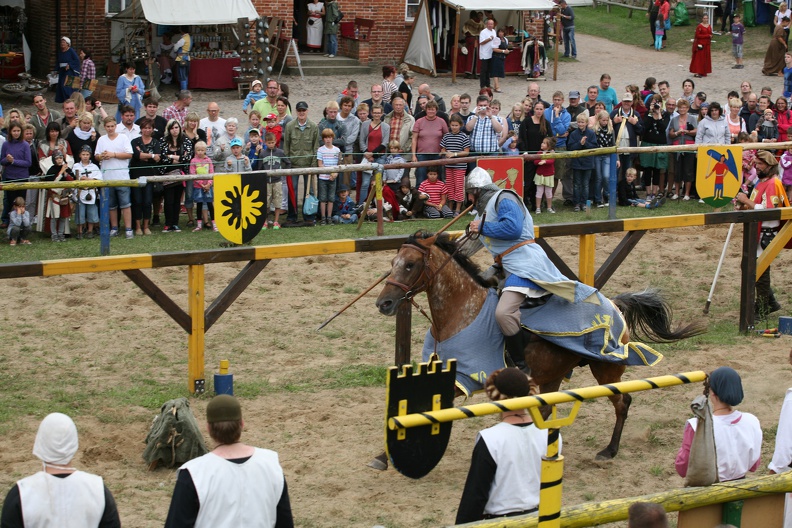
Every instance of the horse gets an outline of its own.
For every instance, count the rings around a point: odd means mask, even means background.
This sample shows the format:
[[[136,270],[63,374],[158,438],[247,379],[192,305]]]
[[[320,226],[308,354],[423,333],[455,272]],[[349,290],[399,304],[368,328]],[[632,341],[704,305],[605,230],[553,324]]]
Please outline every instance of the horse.
[[[402,245],[392,263],[392,268],[386,283],[376,301],[379,311],[385,315],[394,315],[399,305],[404,301],[413,302],[413,297],[420,292],[426,292],[432,319],[432,334],[438,343],[458,333],[472,323],[483,306],[493,284],[481,276],[479,267],[458,250],[458,246],[446,233],[437,236],[419,231],[413,235]],[[588,366],[599,384],[619,383],[626,368],[624,364],[585,359],[539,337],[533,335],[525,350],[525,361],[541,393],[558,391],[564,376],[578,366]],[[673,342],[703,333],[704,328],[695,322],[672,330],[670,307],[655,289],[636,293],[623,293],[611,299],[623,314],[629,332],[636,336],[641,334],[656,342]],[[618,394],[609,397],[616,413],[616,422],[609,444],[596,455],[597,460],[609,460],[617,455],[624,425],[632,399],[630,394]],[[551,409],[545,408],[542,413],[548,414]],[[457,387],[457,396],[463,394]]]

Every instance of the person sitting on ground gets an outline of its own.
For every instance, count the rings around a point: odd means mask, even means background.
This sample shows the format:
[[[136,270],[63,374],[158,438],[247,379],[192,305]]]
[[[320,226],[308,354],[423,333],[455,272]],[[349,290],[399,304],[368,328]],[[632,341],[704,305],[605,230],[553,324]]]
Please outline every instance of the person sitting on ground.
[[[754,415],[733,409],[743,401],[743,390],[740,376],[734,369],[725,366],[715,369],[709,376],[709,400],[712,410],[712,417],[719,481],[724,482],[744,478],[747,472],[755,472],[761,463],[762,431],[759,421]],[[675,465],[678,474],[683,477],[687,475],[690,451],[697,425],[697,418],[692,418],[687,421],[684,432],[683,441],[676,458]]]
[[[42,463],[42,471],[18,481],[6,496],[0,518],[0,525],[7,527],[76,525],[103,528],[120,528],[121,524],[115,501],[110,491],[99,476],[77,470],[72,464],[79,447],[78,434],[75,424],[69,416],[59,413],[51,413],[43,419],[38,429],[32,452]]]
[[[349,187],[344,184],[340,184],[337,191],[337,196],[333,203],[332,224],[353,224],[358,222],[358,216],[355,212],[356,205],[349,192]]]
[[[668,528],[668,524],[666,512],[660,504],[644,502],[637,502],[630,505],[628,512],[628,528]]]
[[[623,206],[641,207],[649,209],[659,207],[664,204],[666,199],[664,197],[659,199],[655,198],[650,200],[646,199],[640,199],[637,193],[635,182],[637,175],[637,170],[631,167],[626,172],[625,178],[619,181],[617,187],[618,205]]]
[[[240,441],[244,425],[240,403],[231,395],[217,395],[209,402],[206,412],[209,436],[217,443],[217,447],[209,453],[185,463],[179,470],[165,526],[167,528],[177,528],[199,526],[244,526],[252,528],[290,528],[294,526],[286,480],[276,452],[247,445]]]
[[[481,430],[477,436],[470,466],[455,523],[460,524],[486,519],[522,515],[537,511],[539,503],[541,466],[542,457],[547,453],[548,437],[547,429],[536,428],[527,410],[503,411],[500,424]],[[485,389],[490,400],[497,402],[519,397],[524,397],[538,392],[538,388],[527,375],[516,368],[510,367],[493,372],[486,380]]]
[[[423,215],[427,218],[433,219],[440,218],[450,218],[454,217],[454,213],[447,204],[448,194],[447,188],[443,182],[439,180],[439,167],[433,166],[428,168],[427,179],[421,183],[418,189],[420,198],[424,201]]]
[[[399,204],[399,216],[408,219],[412,219],[417,218],[421,211],[423,201],[420,199],[418,190],[411,187],[409,177],[405,176],[401,179],[399,187],[395,193]]]
[[[18,243],[25,245],[32,244],[28,238],[31,231],[31,224],[29,212],[25,211],[25,199],[19,195],[13,202],[13,207],[10,213],[9,222],[7,233],[10,245],[14,247]]]

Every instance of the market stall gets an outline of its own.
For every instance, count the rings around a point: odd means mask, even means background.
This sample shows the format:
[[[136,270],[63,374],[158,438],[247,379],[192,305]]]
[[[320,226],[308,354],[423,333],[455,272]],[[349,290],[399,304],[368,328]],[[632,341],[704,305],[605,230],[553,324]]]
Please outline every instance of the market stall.
[[[470,12],[474,10],[491,9],[499,27],[509,28],[507,33],[510,45],[520,52],[510,54],[506,60],[506,73],[522,73],[533,68],[533,61],[542,61],[544,56],[542,39],[545,35],[527,37],[525,30],[525,12],[530,12],[530,16],[541,19],[540,27],[544,26],[544,12],[552,10],[556,5],[550,0],[489,0],[485,3],[478,0],[421,0],[410,36],[405,47],[402,60],[416,70],[424,73],[436,75],[443,72],[450,72],[454,81],[458,72],[464,71],[465,55],[461,50],[464,40],[463,25],[470,17]],[[529,46],[533,46],[539,42],[539,52],[535,55],[522,53]],[[466,49],[467,54],[474,50]]]
[[[26,45],[24,31],[27,20],[24,8],[24,0],[0,0],[0,79],[4,80],[17,81],[19,73],[24,73],[30,66],[26,67]],[[29,48],[27,53],[29,57]]]
[[[241,40],[237,27],[239,19],[256,20],[259,16],[250,0],[224,0],[222,9],[218,9],[218,4],[210,0],[171,0],[164,2],[153,0],[134,0],[125,10],[114,17],[114,21],[127,25],[145,23],[161,26],[148,34],[161,35],[163,27],[167,31],[170,27],[175,32],[182,28],[188,31],[192,39],[192,48],[190,52],[190,72],[188,84],[190,88],[217,89],[236,89],[233,79],[236,75],[234,68],[240,67],[241,61],[238,50]],[[148,58],[148,54],[140,50],[140,37],[129,39],[125,37],[125,54],[131,58],[141,60]],[[151,36],[145,47],[152,50]],[[129,33],[125,28],[124,35]]]

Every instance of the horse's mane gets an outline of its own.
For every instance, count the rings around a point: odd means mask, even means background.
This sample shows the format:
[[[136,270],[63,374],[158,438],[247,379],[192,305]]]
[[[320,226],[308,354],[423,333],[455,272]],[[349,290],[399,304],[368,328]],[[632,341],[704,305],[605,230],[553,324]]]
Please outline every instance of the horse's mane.
[[[481,276],[481,271],[478,265],[460,251],[454,253],[457,248],[456,243],[450,235],[446,233],[441,233],[437,238],[434,245],[453,257],[457,264],[481,286],[485,288],[491,288],[492,284]],[[420,241],[434,236],[434,234],[420,230],[409,236],[406,243],[411,244],[421,245]]]

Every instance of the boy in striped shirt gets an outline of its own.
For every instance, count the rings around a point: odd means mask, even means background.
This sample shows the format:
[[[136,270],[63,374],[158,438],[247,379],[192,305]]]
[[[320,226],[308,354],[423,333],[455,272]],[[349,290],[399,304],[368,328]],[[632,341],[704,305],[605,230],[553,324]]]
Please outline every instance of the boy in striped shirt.
[[[452,218],[455,214],[446,203],[448,192],[444,183],[438,180],[439,176],[439,169],[436,167],[429,167],[427,174],[427,179],[419,185],[419,197],[424,200],[424,216],[431,219],[444,218]]]

